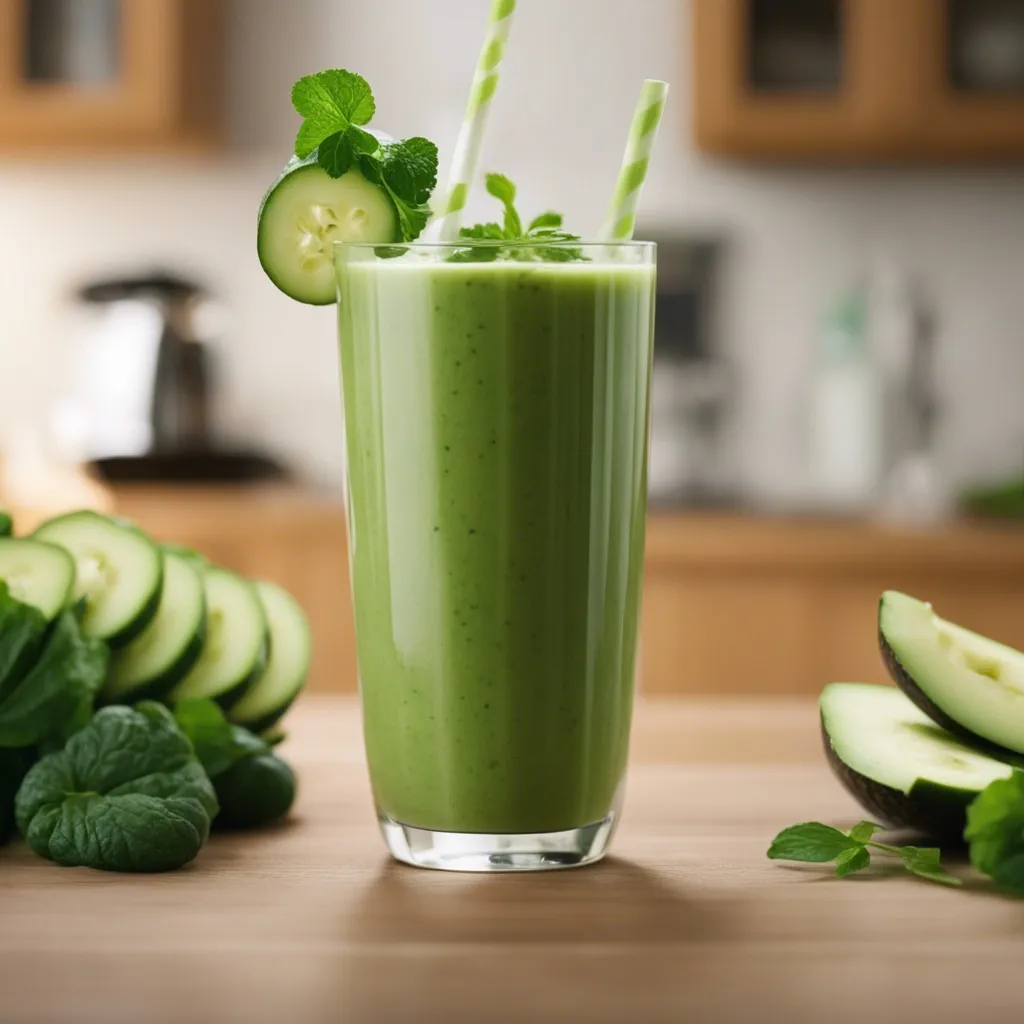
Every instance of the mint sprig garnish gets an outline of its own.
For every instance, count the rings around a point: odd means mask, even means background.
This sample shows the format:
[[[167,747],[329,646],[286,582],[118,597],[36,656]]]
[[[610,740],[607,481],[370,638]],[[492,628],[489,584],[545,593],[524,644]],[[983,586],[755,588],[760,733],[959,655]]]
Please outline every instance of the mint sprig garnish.
[[[412,241],[420,235],[430,216],[428,201],[437,184],[437,147],[426,138],[416,137],[398,141],[385,140],[361,126],[368,124],[376,110],[372,90],[364,78],[348,70],[332,69],[301,78],[292,89],[292,103],[304,120],[295,140],[295,154],[302,159],[315,153],[318,164],[332,177],[340,177],[355,167],[369,181],[386,191],[398,215],[402,241]]]
[[[926,880],[949,886],[960,886],[961,880],[945,872],[940,861],[940,850],[932,847],[898,846],[875,842],[872,837],[882,826],[864,820],[845,833],[831,826],[818,822],[806,822],[786,828],[776,836],[767,852],[768,858],[808,863],[834,863],[836,876],[843,877],[867,868],[871,862],[871,849],[882,851],[898,857],[906,871]]]
[[[448,259],[457,262],[490,262],[501,258],[525,261],[538,260],[557,262],[581,261],[586,259],[581,248],[562,243],[580,242],[580,237],[562,230],[563,216],[555,212],[545,212],[534,218],[524,231],[522,220],[515,205],[517,190],[509,178],[499,173],[488,173],[485,179],[486,191],[500,202],[504,208],[503,221],[482,223],[460,229],[460,238],[492,242],[496,244],[458,248]]]

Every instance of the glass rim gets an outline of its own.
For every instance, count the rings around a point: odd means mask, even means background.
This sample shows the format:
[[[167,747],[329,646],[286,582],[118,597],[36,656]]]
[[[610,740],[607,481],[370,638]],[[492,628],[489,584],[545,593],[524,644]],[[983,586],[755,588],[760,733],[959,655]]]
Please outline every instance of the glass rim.
[[[576,241],[533,239],[528,238],[509,240],[466,238],[459,238],[449,241],[376,242],[335,240],[331,243],[334,249],[342,248],[375,250],[382,248],[390,248],[429,251],[447,250],[457,248],[489,249],[494,248],[512,249],[557,248],[561,249],[596,248],[609,248],[623,250],[652,250],[657,248],[657,242],[642,240],[615,240],[607,241],[583,239]]]

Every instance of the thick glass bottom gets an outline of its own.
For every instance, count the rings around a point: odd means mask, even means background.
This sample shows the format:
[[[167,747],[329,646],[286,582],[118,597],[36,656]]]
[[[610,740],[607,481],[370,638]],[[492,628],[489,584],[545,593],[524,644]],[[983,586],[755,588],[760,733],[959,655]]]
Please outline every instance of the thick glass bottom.
[[[618,815],[614,811],[600,821],[564,831],[530,834],[499,834],[443,832],[409,826],[383,815],[378,818],[388,850],[396,860],[416,867],[451,871],[493,873],[556,870],[583,866],[597,862],[607,853]]]

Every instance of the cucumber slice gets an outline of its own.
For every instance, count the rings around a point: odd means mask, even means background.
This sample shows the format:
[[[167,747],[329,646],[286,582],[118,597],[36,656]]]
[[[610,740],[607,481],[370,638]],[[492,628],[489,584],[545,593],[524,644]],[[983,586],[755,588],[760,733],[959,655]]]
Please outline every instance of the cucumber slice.
[[[113,647],[127,644],[142,632],[155,615],[160,599],[163,577],[163,562],[159,549],[142,531],[132,526],[121,524],[94,512],[80,511],[49,520],[36,530],[33,538],[63,547],[74,558],[76,569],[75,597],[84,599],[85,609],[82,619],[83,633],[90,638],[104,640]]]
[[[0,510],[0,538],[10,536],[13,531],[13,524],[11,516],[3,510]]]
[[[255,585],[266,614],[270,633],[270,656],[265,670],[240,699],[228,709],[228,719],[258,733],[264,733],[281,718],[302,689],[308,674],[312,650],[311,632],[304,610],[287,591],[273,583],[259,582]]]
[[[142,699],[161,699],[189,673],[201,655],[205,636],[206,602],[202,575],[188,559],[165,549],[162,593],[155,617],[134,640],[114,653],[111,659],[107,682],[100,696],[104,703],[133,703]]]
[[[52,621],[68,604],[75,584],[75,564],[72,558],[63,548],[37,540],[0,537],[0,579],[5,582],[12,597],[39,610],[48,621]]]
[[[258,215],[257,252],[263,269],[278,288],[292,298],[307,304],[326,305],[336,302],[333,242],[341,241],[390,243],[398,240],[399,226],[396,211],[388,195],[353,169],[338,178],[331,178],[317,163],[315,153],[302,160],[293,158],[263,198]]]
[[[195,699],[213,699],[225,705],[242,694],[252,681],[260,675],[266,663],[268,638],[267,621],[255,587],[240,576],[218,567],[210,567],[204,577],[206,608],[206,637],[200,658],[184,678],[170,690],[169,698],[172,702]]]

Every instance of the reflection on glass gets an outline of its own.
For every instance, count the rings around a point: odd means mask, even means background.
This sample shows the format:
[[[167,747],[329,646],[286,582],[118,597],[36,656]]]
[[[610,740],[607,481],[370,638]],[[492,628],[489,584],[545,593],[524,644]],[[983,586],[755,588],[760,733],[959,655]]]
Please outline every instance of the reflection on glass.
[[[111,84],[118,76],[120,1],[116,0],[23,0],[25,7],[25,65],[28,80],[42,82],[51,81],[100,86]]]

